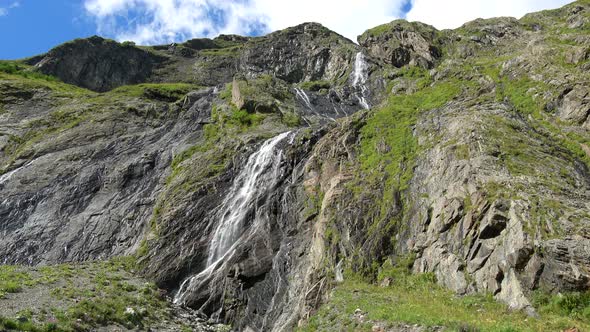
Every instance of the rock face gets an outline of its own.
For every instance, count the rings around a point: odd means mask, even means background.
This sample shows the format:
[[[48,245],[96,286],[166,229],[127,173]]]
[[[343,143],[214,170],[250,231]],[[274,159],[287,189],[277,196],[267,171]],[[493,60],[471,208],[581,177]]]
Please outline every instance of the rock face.
[[[437,60],[443,55],[438,37],[438,31],[431,26],[417,22],[410,22],[399,20],[369,30],[359,37],[358,41],[361,46],[367,49],[369,54],[383,63],[392,65],[398,68],[408,65],[413,66],[419,66],[425,68],[432,68]]]
[[[39,70],[45,74],[56,76],[64,82],[101,92],[107,91],[119,86],[144,82],[151,75],[153,68],[165,60],[165,58],[156,56],[149,52],[138,48],[130,44],[126,45],[95,36],[87,39],[79,39],[62,45],[53,49],[47,54],[39,59],[39,57],[35,58],[38,62],[33,63]]]
[[[0,179],[0,188],[4,198],[0,206],[1,230],[4,240],[0,248],[3,263],[34,264],[89,260],[133,253],[137,248],[141,239],[137,236],[145,232],[146,224],[135,220],[150,219],[154,201],[161,189],[174,153],[203,125],[197,120],[210,111],[213,89],[207,89],[192,95],[195,107],[181,111],[181,106],[162,103],[133,103],[114,112],[96,112],[93,104],[73,103],[67,107],[86,107],[84,114],[76,114],[73,121],[88,122],[54,136],[51,140],[38,142],[13,160],[5,152],[2,159],[7,167]],[[4,125],[21,123],[25,127],[34,120],[22,116],[27,104],[22,106],[16,105],[12,112],[3,118]],[[56,108],[48,107],[43,114],[29,115],[33,118],[52,115]]]
[[[0,260],[6,264],[41,264],[102,259],[118,255],[136,254],[144,274],[175,294],[176,300],[240,330],[291,331],[325,300],[331,286],[345,278],[344,269],[374,280],[384,262],[412,258],[415,273],[432,272],[441,284],[460,294],[490,293],[513,308],[535,313],[530,301],[533,290],[552,292],[582,291],[590,289],[590,190],[587,82],[589,78],[586,51],[590,44],[585,27],[590,8],[584,1],[553,11],[528,15],[520,20],[505,18],[473,21],[456,30],[438,31],[424,24],[398,21],[369,30],[359,38],[360,47],[317,24],[308,23],[257,38],[227,36],[143,49],[95,38],[69,43],[31,60],[41,71],[82,87],[102,92],[124,84],[149,83],[150,94],[143,85],[97,93],[56,82],[26,80],[20,76],[0,74],[0,195]],[[211,250],[218,241],[220,225],[237,211],[242,214],[224,251],[211,259]],[[245,169],[262,176],[255,198],[236,188],[248,187]],[[271,163],[250,164],[273,138],[278,138]],[[178,95],[170,93],[170,82],[189,85]],[[246,204],[235,209],[228,201]]]
[[[530,304],[525,295],[528,289],[534,289],[540,286],[554,288],[558,284],[562,287],[571,289],[579,287],[585,277],[579,275],[566,281],[562,273],[569,274],[572,270],[552,267],[556,260],[555,246],[560,245],[564,248],[569,241],[545,239],[540,235],[546,217],[537,212],[537,201],[531,189],[518,189],[519,197],[510,197],[490,189],[496,184],[502,187],[535,187],[541,185],[534,176],[522,174],[517,177],[511,172],[504,172],[494,153],[495,136],[490,132],[492,125],[514,138],[529,143],[529,152],[551,164],[571,165],[566,179],[555,179],[555,186],[567,187],[567,178],[587,188],[587,170],[573,166],[565,156],[554,155],[527,131],[532,129],[521,119],[511,116],[505,106],[498,104],[478,105],[475,109],[463,108],[459,111],[453,103],[437,111],[437,121],[419,123],[417,130],[427,132],[443,128],[441,142],[453,142],[443,149],[444,143],[426,153],[418,163],[413,184],[414,192],[420,191],[425,198],[413,197],[416,203],[408,224],[407,239],[403,245],[418,255],[413,269],[417,272],[435,272],[439,281],[460,294],[475,291],[491,293],[515,308],[529,308]],[[550,196],[561,202],[560,209],[579,213],[589,189],[583,189],[575,195],[554,192]],[[565,249],[567,260],[587,259],[588,255]],[[587,247],[588,239],[579,238],[579,249]],[[494,120],[498,115],[507,120],[506,127]],[[558,221],[549,219],[565,227],[568,222],[563,219]],[[588,264],[583,263],[577,266],[588,272]],[[514,132],[509,130],[509,125],[522,129]],[[466,155],[456,152],[466,146]],[[587,225],[588,220],[581,220],[578,226]]]
[[[245,49],[239,60],[239,66],[241,71],[256,75],[264,73],[269,74],[290,83],[295,83],[306,81],[328,80],[329,81],[346,80],[351,69],[349,65],[357,51],[356,47],[350,41],[318,24],[314,23],[307,23],[270,34],[260,39],[245,45]]]
[[[590,113],[590,98],[588,88],[581,86],[574,86],[576,87],[564,91],[558,110],[558,116],[565,121],[571,121],[579,124],[583,124],[587,127],[588,125],[587,120]]]

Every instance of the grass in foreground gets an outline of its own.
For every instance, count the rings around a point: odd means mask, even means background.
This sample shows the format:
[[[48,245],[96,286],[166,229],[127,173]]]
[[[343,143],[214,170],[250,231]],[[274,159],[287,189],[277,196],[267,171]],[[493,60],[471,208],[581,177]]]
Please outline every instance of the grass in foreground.
[[[372,327],[378,323],[387,326],[394,326],[401,323],[408,324],[418,324],[426,327],[443,326],[449,331],[488,331],[492,332],[525,331],[562,331],[576,326],[580,331],[590,331],[590,303],[583,300],[590,297],[568,295],[555,297],[547,296],[538,308],[541,317],[537,319],[528,316],[521,312],[511,311],[503,304],[495,301],[491,295],[473,295],[461,297],[455,295],[450,291],[436,284],[435,276],[431,274],[412,275],[403,269],[390,268],[380,273],[381,279],[387,277],[392,279],[391,287],[383,287],[367,283],[352,276],[333,290],[330,298],[300,331],[371,331]],[[367,315],[363,323],[354,317],[354,313],[357,308]],[[570,300],[560,300],[568,297]]]
[[[129,272],[135,265],[133,258],[122,258],[109,261],[84,264],[74,266],[66,264],[27,270],[21,267],[9,266],[0,266],[0,289],[4,294],[4,299],[0,299],[0,331],[8,330],[27,331],[81,331],[92,330],[100,326],[113,325],[122,326],[129,329],[142,329],[147,325],[168,318],[167,304],[154,284],[143,282],[133,277]],[[23,309],[11,317],[6,317],[1,308],[12,300],[22,297],[33,296],[39,296],[39,302],[50,303],[56,305],[47,307],[42,306]],[[27,294],[30,288],[40,289],[44,288],[48,291],[37,291]],[[8,295],[7,292],[20,294]]]

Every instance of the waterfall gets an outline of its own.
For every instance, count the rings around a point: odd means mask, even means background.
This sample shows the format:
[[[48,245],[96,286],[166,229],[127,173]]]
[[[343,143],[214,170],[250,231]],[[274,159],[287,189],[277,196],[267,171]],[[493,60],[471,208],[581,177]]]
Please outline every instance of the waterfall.
[[[282,156],[282,151],[275,148],[278,143],[288,136],[291,132],[286,132],[264,142],[260,149],[249,157],[247,164],[234,181],[231,190],[222,204],[220,211],[221,211],[220,220],[214,233],[209,252],[207,266],[211,266],[216,261],[224,256],[232,246],[235,241],[240,237],[243,223],[247,214],[252,207],[257,198],[265,193],[277,180],[280,163]]]
[[[15,169],[0,176],[0,185],[1,185],[8,181],[14,174],[27,168],[38,161],[41,157],[30,161],[23,165]],[[48,154],[42,157],[43,159],[48,157],[52,154]]]
[[[367,90],[366,84],[368,77],[367,71],[368,67],[367,63],[362,52],[358,52],[356,55],[353,72],[353,87],[360,89],[360,96],[356,95],[359,102],[364,109],[369,109],[370,107],[365,97]]]
[[[309,108],[307,109],[313,110],[313,106],[312,106],[309,98],[305,92],[305,91],[299,88],[295,87],[296,95],[298,97],[303,100],[306,105]]]
[[[265,195],[280,181],[280,165],[282,157],[282,150],[277,148],[278,144],[289,136],[296,133],[286,132],[264,142],[258,150],[249,157],[247,163],[235,179],[226,197],[213,217],[218,220],[208,251],[207,267],[202,272],[183,281],[174,299],[174,303],[181,304],[193,284],[210,275],[218,264],[228,255],[243,233],[247,217],[251,211],[256,209],[256,202]],[[256,217],[251,227],[257,227],[258,219]]]
[[[0,185],[9,180],[19,169],[19,168],[16,169],[11,171],[4,174],[0,176]]]

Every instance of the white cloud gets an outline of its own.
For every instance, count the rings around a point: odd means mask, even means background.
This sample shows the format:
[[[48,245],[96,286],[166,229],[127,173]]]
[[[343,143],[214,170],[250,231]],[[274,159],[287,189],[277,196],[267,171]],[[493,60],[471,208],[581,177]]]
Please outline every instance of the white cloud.
[[[95,19],[98,25],[98,33],[121,40],[132,40],[140,44],[153,44],[184,40],[196,37],[214,37],[221,33],[249,34],[255,32],[268,32],[307,22],[317,22],[353,40],[360,34],[367,29],[403,16],[401,9],[406,0],[209,0],[84,0],[85,9],[89,15]],[[480,17],[507,16],[521,16],[527,12],[558,7],[568,2],[567,0],[412,0],[413,7],[407,15],[407,19],[422,21],[440,28],[450,28],[457,27],[470,20]],[[220,21],[219,16],[226,18]]]
[[[570,0],[495,0],[491,1],[485,0],[412,0],[413,6],[412,10],[408,13],[406,18],[411,21],[419,21],[427,23],[434,26],[439,29],[456,28],[469,21],[479,18],[488,18],[502,16],[510,16],[519,18],[528,13],[546,9],[558,8],[572,1]]]
[[[297,1],[277,0],[243,0],[239,1],[217,0],[85,0],[85,8],[88,14],[96,19],[98,26],[98,32],[112,36],[120,40],[133,40],[139,43],[160,43],[202,36],[211,37],[223,33],[247,34],[257,27],[265,27],[265,33],[310,21],[318,22],[354,40],[367,28],[390,21],[401,16],[400,7],[403,0],[301,0]],[[210,11],[222,11],[228,19],[223,25],[210,18]],[[138,9],[151,19],[129,17],[130,13],[136,13]]]
[[[405,1],[401,0],[305,0],[291,1],[269,0],[255,0],[257,10],[266,14],[268,18],[268,25],[271,30],[281,29],[304,22],[320,22],[325,26],[353,40],[367,29],[390,21],[402,16],[401,7]]]
[[[131,40],[144,44],[161,43],[187,39],[195,37],[211,37],[225,32],[229,32],[245,34],[249,32],[248,27],[260,17],[260,13],[254,13],[254,7],[243,2],[220,0],[85,0],[85,8],[88,13],[96,18],[98,25],[98,32],[113,36],[120,40]],[[222,14],[229,19],[225,22],[220,22],[212,17],[211,13]]]
[[[8,13],[10,9],[16,8],[20,6],[20,3],[17,1],[12,1],[8,6],[4,7],[0,7],[0,17],[2,16],[6,16]]]

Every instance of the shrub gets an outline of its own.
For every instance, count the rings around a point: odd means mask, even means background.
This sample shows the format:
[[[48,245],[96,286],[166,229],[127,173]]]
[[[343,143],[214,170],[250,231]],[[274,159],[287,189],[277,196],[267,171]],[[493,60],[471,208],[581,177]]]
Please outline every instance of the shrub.
[[[59,80],[57,77],[46,75],[34,70],[33,68],[16,62],[10,61],[0,61],[0,72],[2,72],[13,75],[18,75],[26,78],[39,79],[52,82],[58,82]]]
[[[14,281],[5,281],[2,286],[2,290],[8,293],[17,293],[21,291],[22,291],[22,287],[18,282]]]
[[[301,88],[307,90],[316,92],[321,90],[322,89],[328,89],[331,87],[331,83],[327,81],[314,81],[304,82],[300,84]]]
[[[300,125],[301,123],[301,118],[297,113],[293,112],[284,112],[286,113],[282,113],[282,122],[286,125],[290,127],[296,127]]]

